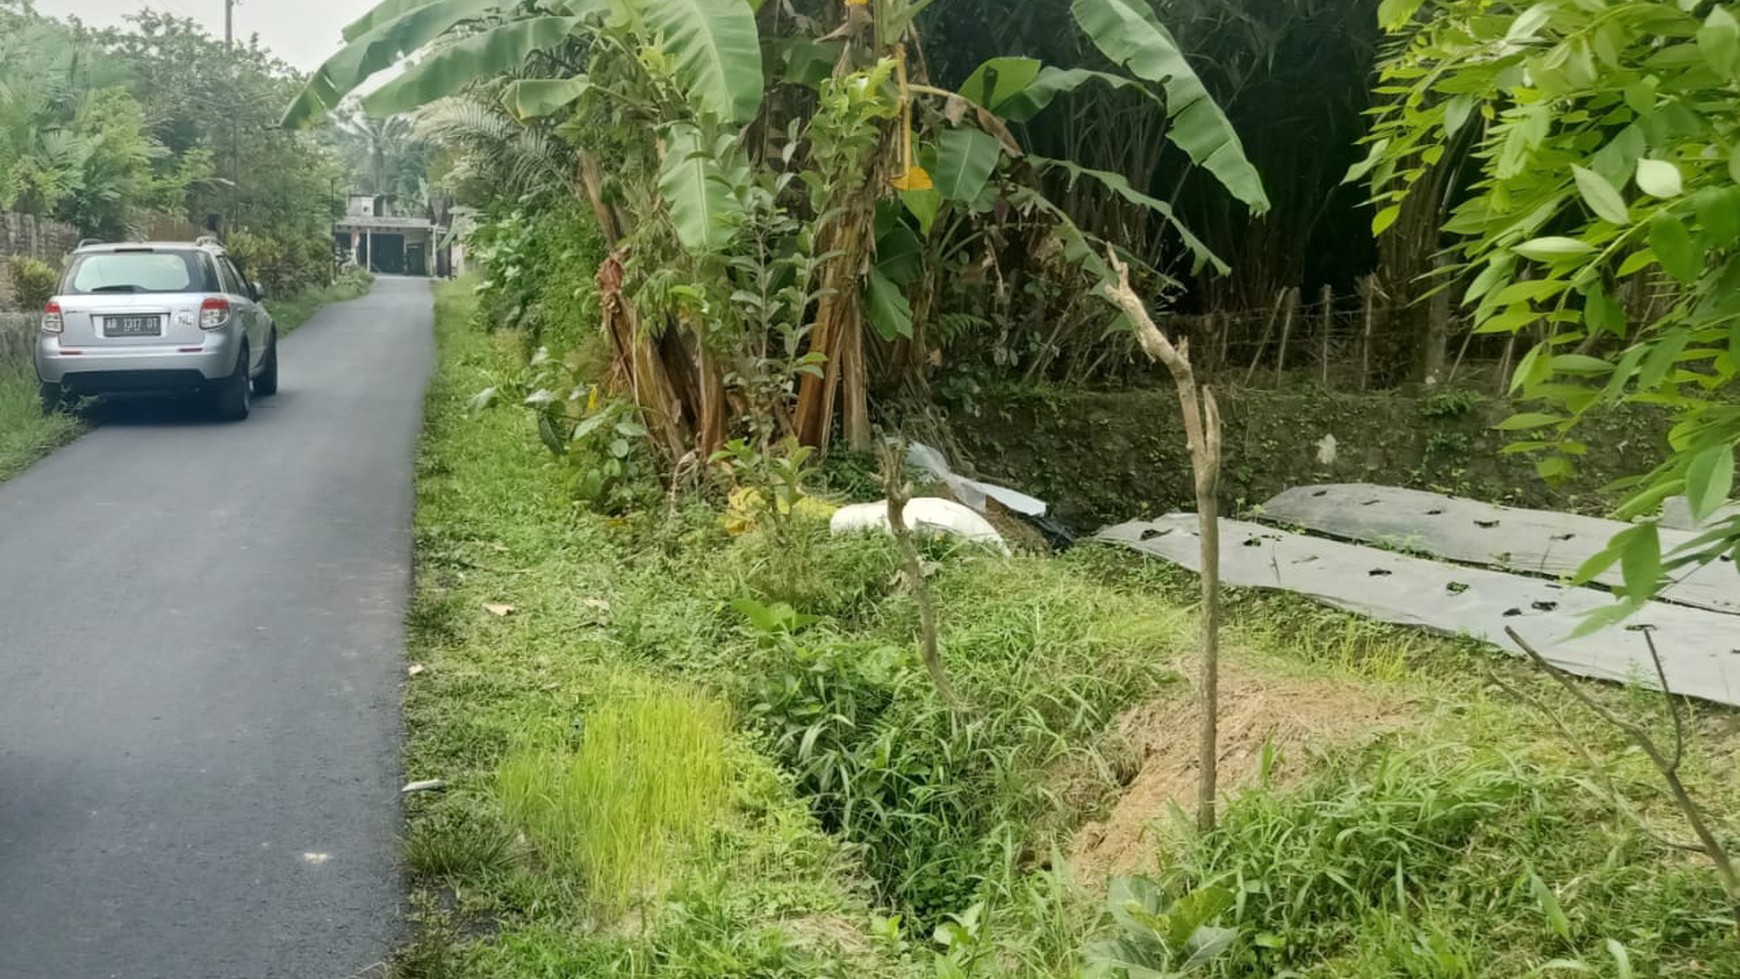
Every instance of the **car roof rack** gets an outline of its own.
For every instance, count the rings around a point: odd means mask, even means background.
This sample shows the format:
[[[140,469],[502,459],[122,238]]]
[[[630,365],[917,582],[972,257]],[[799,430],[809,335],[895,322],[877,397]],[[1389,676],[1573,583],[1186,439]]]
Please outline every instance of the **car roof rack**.
[[[99,238],[83,238],[77,244],[76,248],[84,248],[92,245],[105,244],[106,242]]]

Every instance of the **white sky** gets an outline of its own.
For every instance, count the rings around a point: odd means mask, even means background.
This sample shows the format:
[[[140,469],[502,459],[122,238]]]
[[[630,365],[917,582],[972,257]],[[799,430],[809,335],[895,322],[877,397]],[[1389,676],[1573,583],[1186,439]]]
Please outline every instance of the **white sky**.
[[[277,56],[305,71],[315,68],[339,48],[341,28],[377,4],[377,0],[240,0],[235,7],[235,32],[239,40],[258,33],[262,44]],[[222,37],[225,0],[37,0],[36,7],[43,14],[58,17],[74,15],[96,26],[122,25],[125,16],[146,7],[194,19],[204,24],[213,36]]]

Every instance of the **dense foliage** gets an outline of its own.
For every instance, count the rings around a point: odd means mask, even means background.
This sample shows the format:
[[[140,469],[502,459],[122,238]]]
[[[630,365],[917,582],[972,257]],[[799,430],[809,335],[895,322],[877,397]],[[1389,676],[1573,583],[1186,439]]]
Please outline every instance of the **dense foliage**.
[[[1383,207],[1373,225],[1380,232],[1400,215],[1412,195],[1448,168],[1465,168],[1472,186],[1444,228],[1458,243],[1457,288],[1481,331],[1517,335],[1530,347],[1516,367],[1510,390],[1542,406],[1512,417],[1504,427],[1528,434],[1511,449],[1539,451],[1542,477],[1562,478],[1591,447],[1576,437],[1578,421],[1619,401],[1666,406],[1677,418],[1669,461],[1639,481],[1623,516],[1650,515],[1671,494],[1686,494],[1696,518],[1708,517],[1731,497],[1740,421],[1733,394],[1740,353],[1740,130],[1736,128],[1736,82],[1740,77],[1740,24],[1727,5],[1638,0],[1583,0],[1561,4],[1390,0],[1381,14],[1407,40],[1386,63],[1369,156],[1354,172],[1368,172]],[[1740,517],[1724,522],[1665,564],[1652,522],[1622,533],[1585,574],[1622,561],[1626,578],[1624,614],[1652,596],[1675,567],[1740,555]]]
[[[0,208],[71,223],[85,235],[114,239],[151,234],[164,227],[184,235],[192,224],[249,234],[245,250],[261,256],[263,276],[286,292],[325,279],[330,272],[331,249],[327,238],[339,169],[325,150],[306,136],[285,132],[275,125],[277,110],[301,82],[293,69],[253,43],[229,49],[193,21],[147,10],[133,17],[125,28],[99,29],[38,14],[23,0],[0,0]]]

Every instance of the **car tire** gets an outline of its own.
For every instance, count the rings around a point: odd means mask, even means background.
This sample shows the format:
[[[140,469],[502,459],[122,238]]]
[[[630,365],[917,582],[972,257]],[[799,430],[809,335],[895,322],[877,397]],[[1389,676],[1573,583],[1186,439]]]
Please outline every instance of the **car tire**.
[[[268,347],[260,373],[252,382],[253,393],[258,396],[269,396],[278,392],[278,362],[277,339],[274,331],[268,341]]]
[[[41,409],[44,416],[48,416],[67,411],[70,406],[71,400],[63,386],[57,383],[39,383],[39,396]]]
[[[213,392],[214,409],[219,418],[226,421],[241,421],[248,417],[251,409],[252,391],[249,376],[249,352],[245,345],[240,350],[233,373],[218,383]]]

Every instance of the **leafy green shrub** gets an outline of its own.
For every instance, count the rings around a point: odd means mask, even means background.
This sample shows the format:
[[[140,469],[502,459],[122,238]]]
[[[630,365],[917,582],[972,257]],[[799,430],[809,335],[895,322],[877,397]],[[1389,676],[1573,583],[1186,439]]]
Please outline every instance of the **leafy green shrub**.
[[[542,343],[575,344],[596,331],[598,316],[594,278],[607,250],[594,219],[578,201],[568,200],[534,209],[523,204],[500,210],[475,228],[467,239],[470,257],[480,265],[485,279],[479,286],[479,323],[486,331],[506,327],[525,327],[534,346]]]
[[[270,297],[287,299],[311,288],[326,284],[332,273],[333,247],[329,239],[319,235],[306,235],[268,231],[258,232],[239,230],[229,236],[226,248],[246,276],[261,283]]]
[[[909,597],[883,601],[880,630],[888,639],[845,639],[823,624],[801,631],[765,630],[763,658],[752,667],[746,703],[825,827],[860,845],[881,897],[927,923],[973,904],[987,883],[1001,886],[1027,869],[1028,853],[1047,851],[1078,814],[1062,800],[1058,772],[1072,764],[1104,772],[1099,736],[1118,712],[1152,691],[1167,675],[1165,651],[1180,642],[1183,623],[1168,612],[1143,616],[1113,597],[1073,584],[1053,566],[1039,561],[978,561],[957,555],[958,573],[940,575],[933,586],[946,617],[941,642],[967,709],[954,710],[938,694],[913,650]]]
[[[26,310],[38,310],[52,298],[58,286],[59,272],[48,264],[32,257],[17,257],[10,260],[10,270],[16,307]]]

